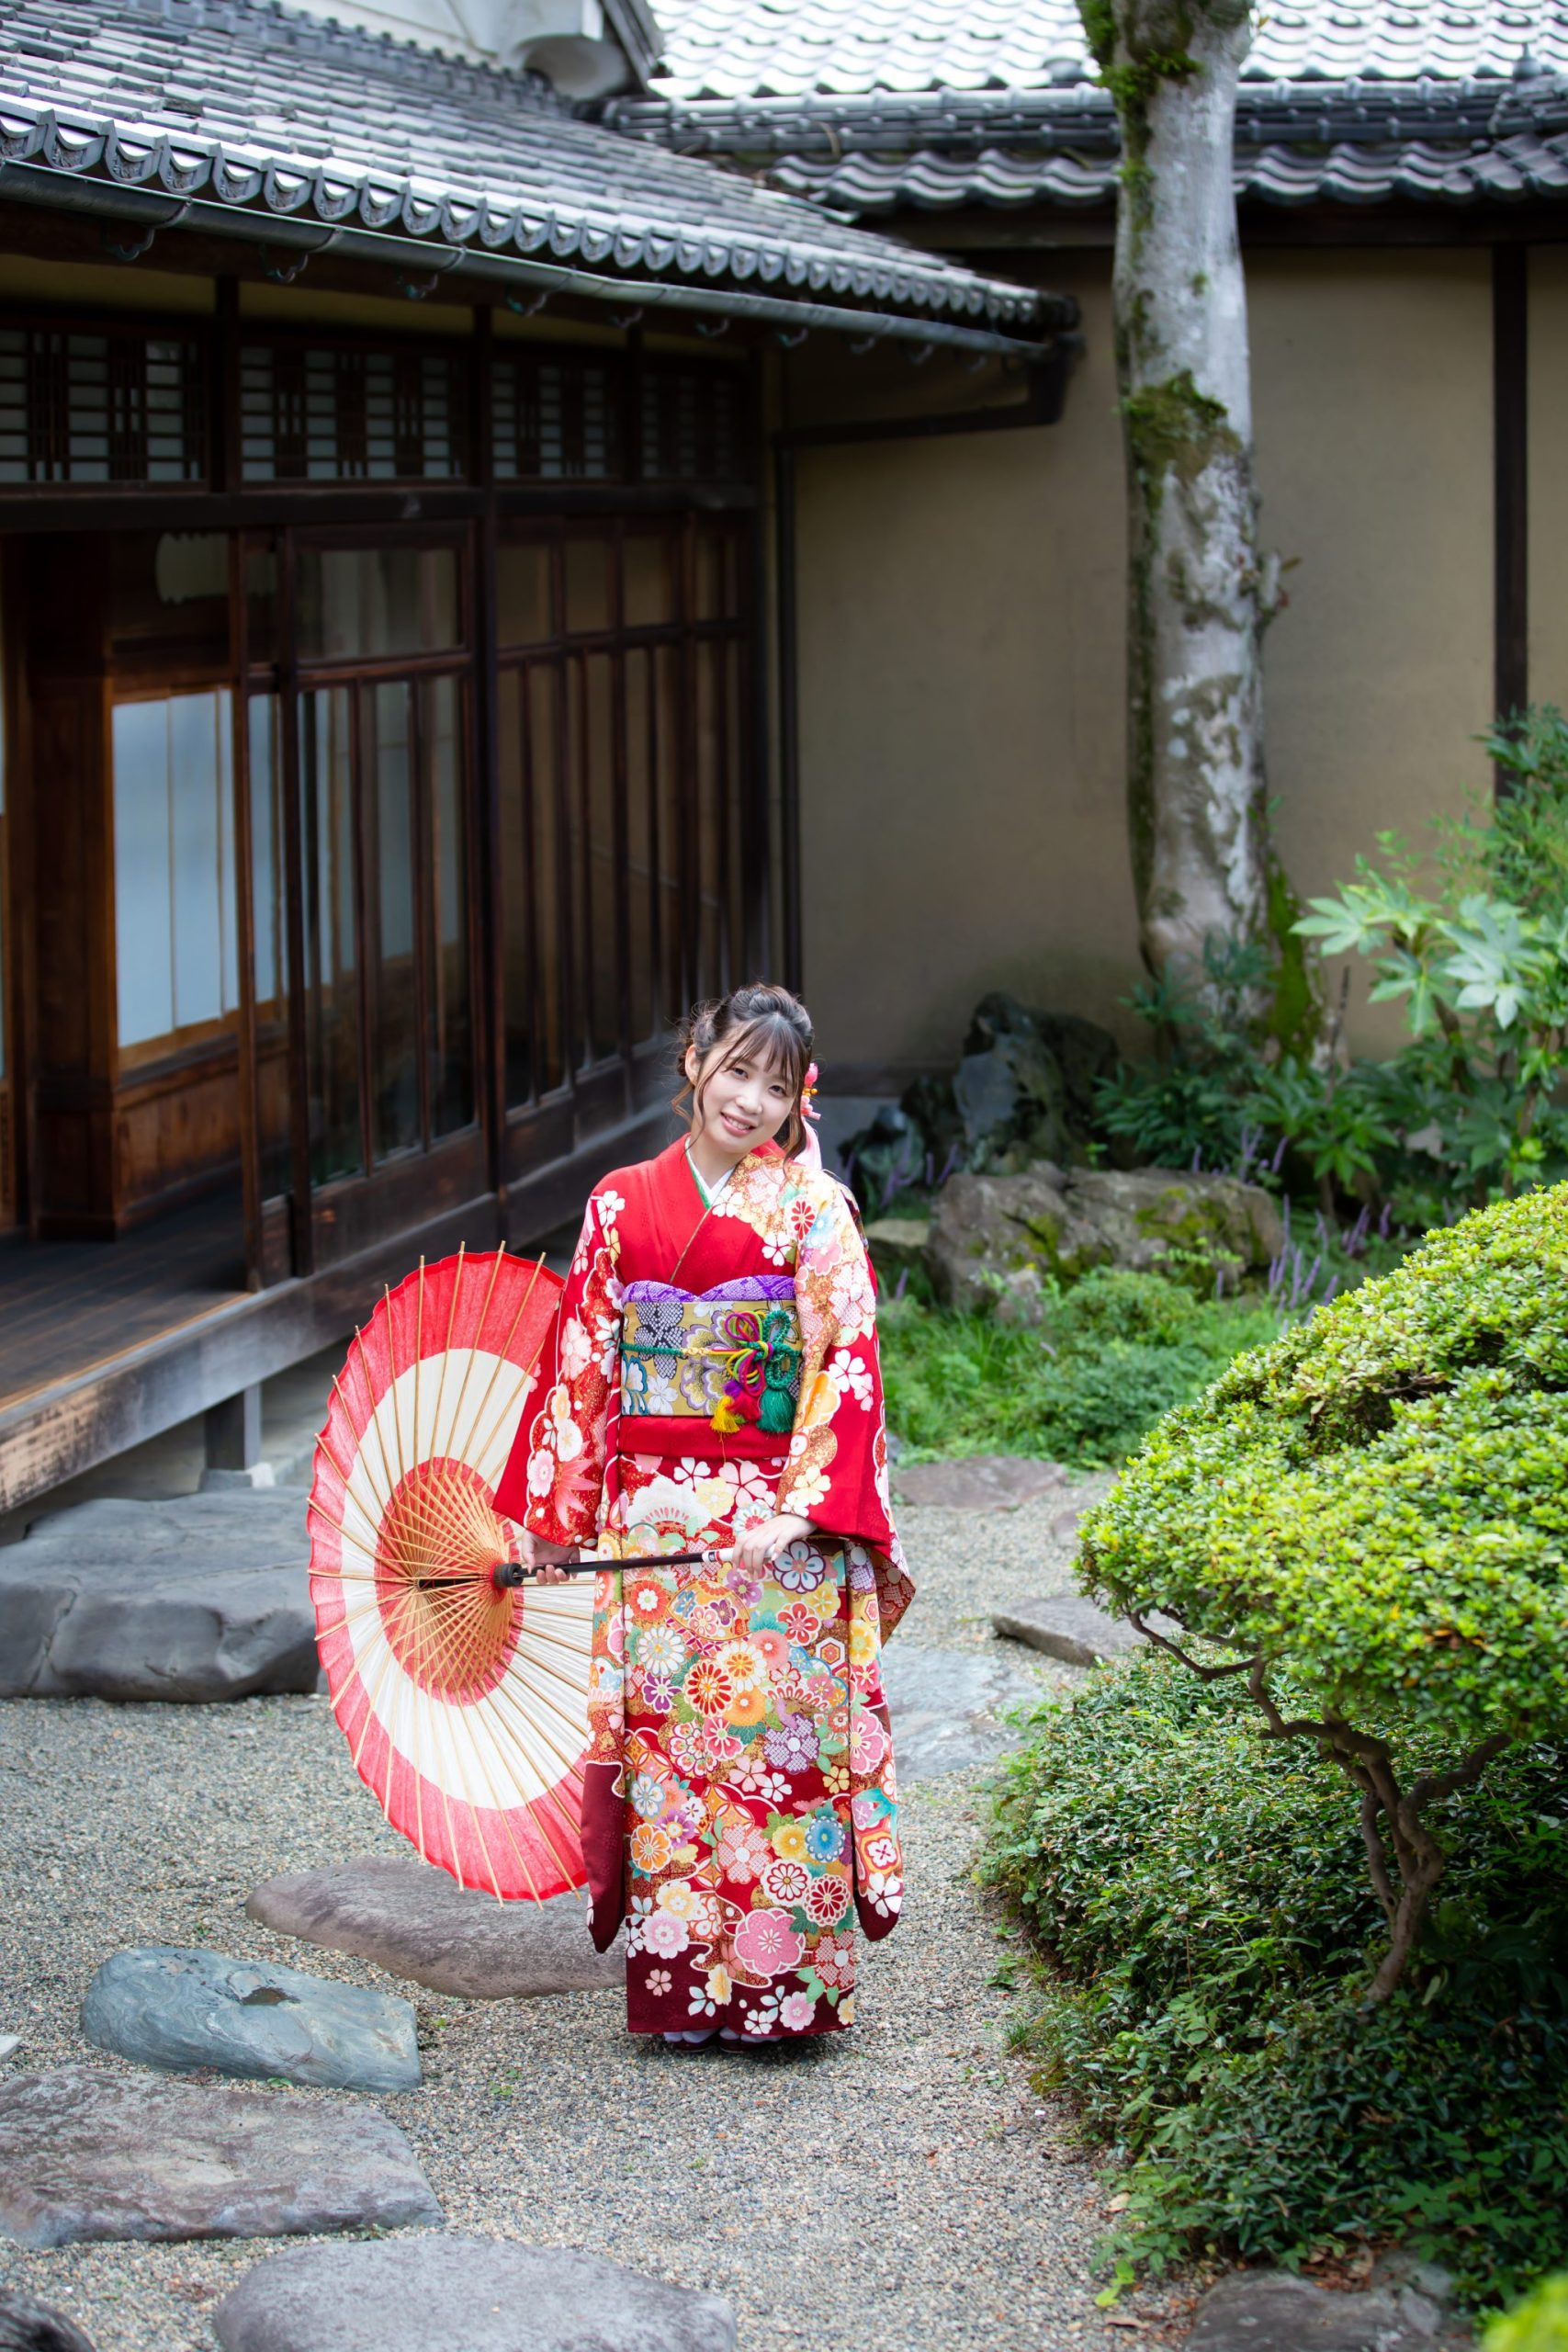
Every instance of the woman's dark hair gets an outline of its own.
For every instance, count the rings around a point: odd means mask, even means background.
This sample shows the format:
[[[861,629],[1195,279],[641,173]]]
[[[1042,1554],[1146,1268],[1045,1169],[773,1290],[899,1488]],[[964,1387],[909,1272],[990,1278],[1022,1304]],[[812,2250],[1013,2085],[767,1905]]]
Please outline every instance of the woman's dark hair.
[[[801,1093],[812,1057],[814,1033],[808,1012],[795,994],[781,986],[757,981],[733,989],[728,996],[698,1003],[676,1027],[676,1045],[682,1070],[687,1051],[694,1049],[701,1066],[722,1045],[729,1053],[781,1069],[795,1099],[780,1140],[786,1158],[798,1151],[806,1132],[800,1107]],[[703,1080],[694,1086],[687,1079],[671,1106],[687,1119],[701,1114]]]

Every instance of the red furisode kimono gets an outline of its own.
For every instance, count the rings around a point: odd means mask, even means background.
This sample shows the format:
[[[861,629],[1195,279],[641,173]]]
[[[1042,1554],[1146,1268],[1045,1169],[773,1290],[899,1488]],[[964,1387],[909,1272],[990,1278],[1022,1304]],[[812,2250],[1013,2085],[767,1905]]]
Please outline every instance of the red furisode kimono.
[[[835,1181],[768,1148],[750,1154],[706,1207],[681,1142],[648,1162],[612,1173],[594,1189],[559,1309],[555,1380],[532,1427],[520,1433],[497,1496],[500,1508],[541,1537],[616,1556],[728,1546],[736,1531],[784,1512],[811,1520],[816,1536],[792,1544],[762,1576],[724,1565],[598,1575],[582,1827],[595,1944],[605,1950],[628,1919],[628,2026],[639,2033],[722,2026],[769,2039],[823,2032],[852,2023],[857,1920],[872,1939],[887,1933],[903,1893],[891,1732],[879,1674],[880,1645],[913,1596],[891,1524],[873,1276],[849,1198]]]

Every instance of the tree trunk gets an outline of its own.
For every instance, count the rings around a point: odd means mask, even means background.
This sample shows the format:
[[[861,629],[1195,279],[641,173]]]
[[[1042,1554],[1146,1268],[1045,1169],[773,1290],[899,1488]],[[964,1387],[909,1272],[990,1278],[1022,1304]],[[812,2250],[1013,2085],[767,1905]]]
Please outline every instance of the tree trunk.
[[[1080,0],[1087,32],[1120,112],[1123,151],[1114,277],[1116,348],[1129,482],[1129,818],[1143,955],[1156,974],[1177,959],[1199,975],[1211,934],[1262,943],[1268,933],[1269,869],[1261,703],[1261,633],[1277,603],[1278,566],[1258,555],[1246,299],[1231,175],[1236,89],[1251,36],[1247,0]]]

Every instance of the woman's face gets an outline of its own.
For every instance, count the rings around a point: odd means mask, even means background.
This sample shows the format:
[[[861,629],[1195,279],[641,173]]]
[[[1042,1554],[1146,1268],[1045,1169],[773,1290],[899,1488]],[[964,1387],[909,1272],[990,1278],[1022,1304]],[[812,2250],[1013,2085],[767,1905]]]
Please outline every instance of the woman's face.
[[[703,1136],[714,1153],[734,1163],[775,1136],[784,1125],[795,1104],[795,1093],[783,1069],[720,1045],[702,1062],[694,1047],[687,1050],[684,1065],[686,1077],[701,1096],[701,1110],[693,1118],[692,1139]]]

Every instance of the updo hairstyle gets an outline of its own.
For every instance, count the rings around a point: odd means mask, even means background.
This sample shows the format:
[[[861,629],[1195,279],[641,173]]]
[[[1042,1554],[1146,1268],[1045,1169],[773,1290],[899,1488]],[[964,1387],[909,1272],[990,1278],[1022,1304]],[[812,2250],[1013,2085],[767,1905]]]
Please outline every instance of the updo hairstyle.
[[[814,1032],[807,1009],[792,992],[779,985],[758,982],[737,988],[726,997],[700,1002],[676,1026],[677,1057],[683,1074],[685,1056],[694,1047],[702,1066],[716,1049],[782,1070],[795,1101],[779,1139],[786,1157],[795,1154],[807,1133],[800,1107],[802,1091],[812,1057]],[[686,1079],[671,1107],[688,1121],[700,1116],[705,1080],[694,1087]]]

